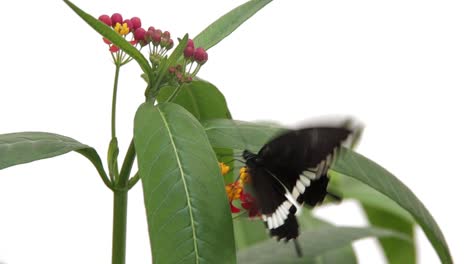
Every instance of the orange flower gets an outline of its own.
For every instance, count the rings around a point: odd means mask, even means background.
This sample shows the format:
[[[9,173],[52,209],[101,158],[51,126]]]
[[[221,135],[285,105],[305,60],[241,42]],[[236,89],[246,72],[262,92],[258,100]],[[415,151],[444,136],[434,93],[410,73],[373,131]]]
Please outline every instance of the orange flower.
[[[229,172],[230,168],[230,167],[222,162],[218,162],[221,172],[223,176],[227,174]]]
[[[246,167],[242,167],[240,170],[240,175],[239,180],[242,184],[247,183],[249,183],[251,179],[250,178],[250,174],[249,174],[247,169]]]

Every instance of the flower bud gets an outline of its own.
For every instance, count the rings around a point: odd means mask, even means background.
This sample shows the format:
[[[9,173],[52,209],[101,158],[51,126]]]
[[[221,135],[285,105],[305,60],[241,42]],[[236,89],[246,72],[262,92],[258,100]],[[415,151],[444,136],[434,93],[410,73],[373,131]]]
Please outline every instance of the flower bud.
[[[162,34],[161,30],[157,29],[155,30],[153,30],[151,34],[151,40],[154,45],[158,45],[161,41],[161,38]]]
[[[188,39],[187,46],[188,47],[192,47],[190,48],[194,49],[194,43],[192,39]]]
[[[171,35],[169,31],[165,31],[162,33],[162,37],[165,38],[170,39]]]
[[[122,24],[123,20],[122,15],[118,13],[115,13],[111,16],[112,26],[114,26],[118,23]]]
[[[169,39],[168,44],[167,42],[166,49],[168,50],[172,49],[174,45],[174,43],[172,39]]]
[[[133,32],[135,40],[140,41],[141,41],[145,39],[145,35],[146,33],[145,29],[144,29],[140,27],[141,28],[138,28]]]
[[[139,17],[133,17],[130,19],[133,25],[133,27],[134,29],[141,28],[141,21]]]
[[[196,49],[194,53],[194,57],[195,61],[201,65],[203,65],[208,59],[208,55],[206,51],[202,48],[200,47]]]
[[[194,52],[194,48],[190,46],[187,46],[184,51],[184,57],[187,59],[193,59]]]
[[[98,19],[105,24],[109,26],[112,26],[112,22],[111,18],[107,15],[101,15]]]

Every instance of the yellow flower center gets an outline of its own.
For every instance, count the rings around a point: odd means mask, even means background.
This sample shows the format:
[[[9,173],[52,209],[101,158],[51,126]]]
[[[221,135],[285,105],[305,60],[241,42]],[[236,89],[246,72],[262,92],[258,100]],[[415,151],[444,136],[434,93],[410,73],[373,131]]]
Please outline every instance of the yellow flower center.
[[[242,191],[242,187],[234,183],[232,184],[226,185],[225,188],[229,201],[232,202],[233,200],[240,199],[240,196]]]
[[[129,33],[130,31],[128,27],[127,23],[123,23],[123,25],[119,23],[116,23],[115,27],[114,28],[115,32],[116,32],[121,35],[123,36]]]
[[[227,174],[229,172],[230,168],[230,167],[222,162],[218,162],[219,164],[220,169],[223,176]]]
[[[247,168],[245,167],[243,167],[240,169],[240,173],[239,180],[241,183],[242,184],[250,182],[250,173],[249,175]]]

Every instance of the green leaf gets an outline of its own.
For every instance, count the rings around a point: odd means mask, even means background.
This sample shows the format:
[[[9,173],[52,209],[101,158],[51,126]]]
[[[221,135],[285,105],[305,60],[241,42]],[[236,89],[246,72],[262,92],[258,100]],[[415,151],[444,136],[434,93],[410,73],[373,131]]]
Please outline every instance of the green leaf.
[[[284,129],[277,125],[259,124],[248,122],[225,119],[217,119],[213,120],[208,120],[201,122],[205,128],[206,133],[213,147],[226,148],[241,150],[247,149],[251,151],[257,151],[274,135],[284,130]]]
[[[269,236],[266,231],[265,226],[262,221],[256,220],[252,220],[245,217],[240,217],[233,220],[234,224],[234,233],[236,242],[236,246],[237,250],[241,250],[259,242],[269,239]]]
[[[413,223],[415,222],[414,218],[405,210],[399,206],[396,202],[365,184],[353,178],[334,173],[334,171],[330,171],[329,173],[331,180],[330,184],[328,188],[331,192],[335,193],[346,199],[357,199],[361,204],[385,211],[398,217],[408,222]]]
[[[201,125],[193,116],[182,107],[172,103],[164,103],[157,106],[147,103],[141,105],[136,114],[134,132],[135,144],[139,169],[139,174],[142,180],[152,253],[154,263],[235,263],[235,249],[231,215],[222,177],[214,154]]]
[[[352,178],[340,175],[330,171],[331,183],[329,186],[329,190],[340,195],[344,198],[349,198],[358,200],[361,204],[365,212],[370,223],[374,226],[394,230],[405,234],[414,239],[412,243],[406,242],[401,242],[400,240],[391,238],[380,238],[379,241],[390,264],[409,263],[415,263],[416,258],[413,229],[415,222],[414,218],[405,210],[389,198],[373,189],[361,182]]]
[[[198,46],[205,48],[207,50],[216,44],[229,35],[243,23],[265,6],[273,0],[251,0],[235,8],[221,17],[217,20],[211,24],[194,38],[194,43]]]
[[[394,237],[403,240],[409,239],[404,235],[389,230],[374,228],[332,227],[324,227],[313,230],[302,232],[299,241],[303,249],[303,258],[298,258],[293,247],[293,243],[280,243],[272,239],[255,245],[243,250],[238,253],[238,262],[241,263],[305,263],[317,263],[317,256],[321,256],[326,253],[335,250],[348,246],[354,241],[368,237]]]
[[[351,245],[347,245],[347,246],[326,252],[322,255],[315,257],[314,263],[326,264],[328,263],[331,264],[345,263],[348,264],[357,264],[357,259],[353,249]],[[325,221],[312,216],[312,212],[308,210],[304,210],[300,216],[298,217],[298,221],[300,226],[300,230],[318,230],[325,227],[332,227],[333,225]],[[395,240],[401,241],[399,238]]]
[[[442,263],[453,263],[449,249],[444,237],[439,227],[427,209],[416,196],[412,193],[410,189],[389,172],[377,164],[368,159],[363,156],[346,149],[342,149],[340,157],[332,168],[333,172],[354,178],[366,184],[390,198],[411,214],[421,227],[437,252]]]
[[[118,141],[116,137],[112,138],[109,144],[108,150],[107,161],[109,173],[112,179],[118,175],[119,175],[118,170],[118,156],[119,152]]]
[[[236,246],[238,250],[242,250],[260,242],[270,239],[265,230],[265,226],[262,221],[243,218],[234,219],[234,227],[236,242]],[[326,252],[323,254],[314,258],[312,263],[331,264],[344,263],[348,264],[357,263],[356,257],[352,248],[350,245],[344,247]],[[304,211],[300,217],[298,217],[301,232],[312,230],[317,230],[324,227],[331,227],[332,225],[324,221],[319,220],[311,216],[309,211]]]
[[[391,237],[385,238],[379,238],[379,241],[389,264],[416,264],[416,251],[414,239],[414,224],[384,210],[377,209],[369,206],[363,206],[363,208],[371,225],[377,227],[389,229],[405,234],[413,240],[411,241],[402,241]]]
[[[149,78],[149,83],[152,83],[154,76],[150,73],[152,73],[151,67],[144,55],[140,53],[138,49],[137,49],[112,29],[97,19],[83,11],[71,2],[67,0],[63,0],[67,5],[90,26],[101,35],[109,40],[115,45],[117,46],[136,61],[140,66],[143,71]]]
[[[92,148],[73,139],[68,137],[56,134],[43,132],[20,132],[16,133],[4,134],[0,135],[0,169],[2,169],[16,165],[53,157],[65,154],[71,151],[75,151],[83,155],[91,161],[96,168],[104,182],[110,189],[111,185],[108,179],[100,158],[96,151]]]
[[[202,120],[218,118],[230,118],[230,114],[227,105],[225,97],[215,86],[208,82],[200,80],[195,80],[190,83],[183,86],[178,94],[171,102],[182,106],[199,120]],[[167,86],[161,89],[157,97],[159,102],[163,102],[167,100],[176,88]]]

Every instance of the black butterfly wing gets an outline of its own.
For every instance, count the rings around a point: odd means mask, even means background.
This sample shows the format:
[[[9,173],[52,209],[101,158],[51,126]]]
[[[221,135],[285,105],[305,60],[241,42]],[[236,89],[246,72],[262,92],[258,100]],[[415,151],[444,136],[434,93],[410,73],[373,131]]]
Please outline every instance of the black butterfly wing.
[[[286,240],[292,239],[298,237],[298,225],[297,220],[294,215],[297,210],[293,203],[286,198],[286,190],[279,181],[275,180],[274,176],[266,169],[260,166],[249,167],[249,173],[251,176],[253,189],[255,193],[257,206],[259,207],[265,224],[270,231],[270,235],[279,239],[286,238]]]
[[[286,132],[269,141],[256,155],[247,151],[243,153],[252,179],[252,184],[262,216],[263,220],[270,231],[270,235],[275,236],[279,239],[285,238],[287,240],[297,238],[299,228],[295,214],[297,209],[295,205],[305,203],[312,206],[322,202],[327,194],[327,188],[329,180],[326,174],[339,146],[350,136],[352,130],[342,127],[315,127]]]
[[[266,144],[258,153],[258,157],[262,165],[280,181],[300,204],[304,202],[310,206],[314,206],[323,201],[327,193],[328,177],[326,177],[327,172],[336,154],[339,147],[350,135],[352,131],[344,127],[313,127],[287,132],[275,138]]]

